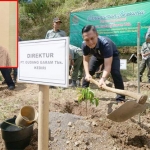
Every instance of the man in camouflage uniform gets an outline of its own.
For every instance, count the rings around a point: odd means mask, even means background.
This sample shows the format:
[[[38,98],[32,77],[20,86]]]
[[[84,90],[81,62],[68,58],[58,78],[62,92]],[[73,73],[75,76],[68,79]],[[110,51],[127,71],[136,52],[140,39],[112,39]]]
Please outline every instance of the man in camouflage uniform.
[[[54,18],[53,21],[53,29],[49,30],[46,34],[46,35],[45,39],[56,38],[62,37],[66,37],[66,35],[65,31],[61,30],[60,31],[60,27],[62,22],[59,18]]]
[[[71,61],[72,69],[73,70],[72,73],[71,77],[72,79],[72,84],[71,82],[70,87],[76,87],[77,85],[77,79],[78,81],[78,86],[80,86],[81,78],[82,80],[83,68],[83,54],[81,48],[71,45],[69,45],[70,53],[71,57]]]
[[[147,75],[148,79],[148,83],[150,83],[150,28],[149,28],[147,33],[146,34],[146,42],[143,43],[141,51],[142,59],[142,61],[140,65],[140,82],[142,82],[142,76],[144,71],[147,65],[148,71]]]

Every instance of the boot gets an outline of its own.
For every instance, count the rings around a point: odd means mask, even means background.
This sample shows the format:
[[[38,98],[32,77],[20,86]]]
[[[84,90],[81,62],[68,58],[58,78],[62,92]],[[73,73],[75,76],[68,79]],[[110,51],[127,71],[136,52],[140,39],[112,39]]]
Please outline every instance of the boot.
[[[76,80],[72,80],[72,83],[68,86],[73,87],[77,87]]]

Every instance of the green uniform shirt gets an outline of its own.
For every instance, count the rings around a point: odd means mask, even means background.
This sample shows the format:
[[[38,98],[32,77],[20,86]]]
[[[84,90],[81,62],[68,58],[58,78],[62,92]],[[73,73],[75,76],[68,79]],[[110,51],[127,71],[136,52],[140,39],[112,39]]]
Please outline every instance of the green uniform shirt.
[[[76,59],[80,56],[83,56],[82,49],[73,45],[70,44],[69,46],[70,54],[72,58],[72,59]]]
[[[52,29],[53,30],[49,30],[46,34],[46,35],[45,39],[56,38],[62,37],[66,37],[66,35],[65,31],[61,30],[55,31]]]

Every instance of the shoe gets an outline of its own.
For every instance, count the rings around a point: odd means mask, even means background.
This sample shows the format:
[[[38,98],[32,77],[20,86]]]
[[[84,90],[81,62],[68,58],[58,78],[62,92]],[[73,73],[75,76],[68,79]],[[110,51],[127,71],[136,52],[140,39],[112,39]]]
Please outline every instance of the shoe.
[[[72,80],[72,83],[68,86],[71,87],[77,87],[77,85],[76,80]]]
[[[150,83],[150,77],[148,80],[148,83]]]
[[[111,111],[114,111],[124,104],[126,102],[124,101],[117,101],[117,103],[112,105],[111,109],[113,110]]]
[[[15,88],[15,86],[9,86],[8,89],[10,90],[14,90]]]
[[[6,83],[5,79],[3,82],[2,80],[2,84],[6,84]]]
[[[117,104],[119,107],[125,103],[125,101],[117,101]]]

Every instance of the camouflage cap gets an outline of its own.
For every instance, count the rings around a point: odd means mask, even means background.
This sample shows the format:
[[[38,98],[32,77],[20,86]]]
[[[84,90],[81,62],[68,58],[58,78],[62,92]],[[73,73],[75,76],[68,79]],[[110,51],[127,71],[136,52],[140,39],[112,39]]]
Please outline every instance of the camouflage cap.
[[[62,23],[63,22],[59,19],[61,18],[55,18],[54,17],[53,22],[58,22]]]

